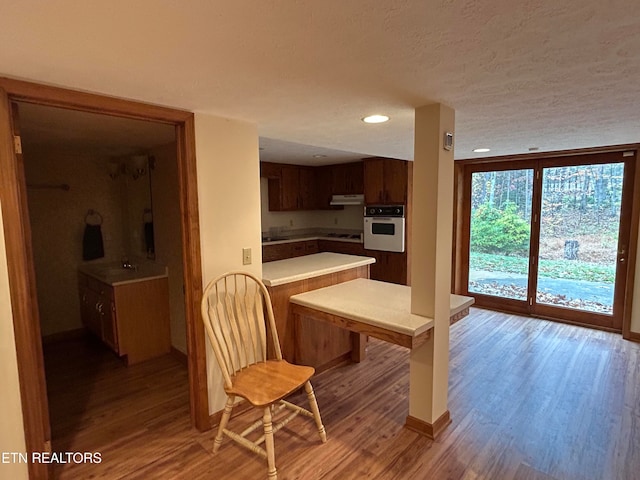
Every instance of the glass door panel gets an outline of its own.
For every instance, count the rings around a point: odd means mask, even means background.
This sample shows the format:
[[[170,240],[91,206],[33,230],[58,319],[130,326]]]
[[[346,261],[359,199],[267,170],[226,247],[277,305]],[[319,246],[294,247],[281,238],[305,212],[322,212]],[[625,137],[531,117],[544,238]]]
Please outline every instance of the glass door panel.
[[[613,311],[621,211],[624,170],[624,163],[612,163],[544,168],[542,172],[542,193],[536,298],[536,303],[610,315]]]
[[[471,179],[471,207],[468,286],[468,292],[525,301],[528,293],[530,234],[531,236],[531,215],[533,188],[533,169],[473,172]]]

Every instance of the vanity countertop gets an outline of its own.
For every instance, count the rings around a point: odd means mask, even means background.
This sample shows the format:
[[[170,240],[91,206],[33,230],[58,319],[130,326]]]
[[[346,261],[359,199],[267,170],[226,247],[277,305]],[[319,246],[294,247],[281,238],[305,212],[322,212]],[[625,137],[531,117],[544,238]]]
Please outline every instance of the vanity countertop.
[[[111,262],[107,263],[88,263],[79,265],[78,270],[83,273],[111,286],[117,286],[137,282],[139,282],[168,277],[168,270],[166,266],[150,262],[143,262],[135,264],[135,268],[123,268],[121,262]]]

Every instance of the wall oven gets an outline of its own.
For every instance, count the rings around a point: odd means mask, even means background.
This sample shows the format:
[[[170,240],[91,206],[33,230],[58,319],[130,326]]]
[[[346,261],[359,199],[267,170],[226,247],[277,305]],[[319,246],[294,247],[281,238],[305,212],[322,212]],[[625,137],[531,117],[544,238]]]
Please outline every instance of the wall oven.
[[[364,210],[364,249],[377,250],[395,252],[404,252],[405,248],[405,207],[402,205],[367,205]]]

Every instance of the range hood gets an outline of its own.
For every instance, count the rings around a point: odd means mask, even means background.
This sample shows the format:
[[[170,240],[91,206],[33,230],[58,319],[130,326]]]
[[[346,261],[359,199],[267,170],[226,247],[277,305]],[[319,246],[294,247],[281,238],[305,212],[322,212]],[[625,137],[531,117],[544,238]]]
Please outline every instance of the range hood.
[[[331,200],[330,205],[364,205],[364,194],[349,194],[347,195],[333,195]]]

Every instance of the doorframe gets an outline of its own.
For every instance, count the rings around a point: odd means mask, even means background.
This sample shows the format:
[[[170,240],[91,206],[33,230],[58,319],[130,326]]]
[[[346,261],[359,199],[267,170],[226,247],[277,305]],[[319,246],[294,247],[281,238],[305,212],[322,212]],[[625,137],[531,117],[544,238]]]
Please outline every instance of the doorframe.
[[[470,213],[465,201],[469,197],[464,180],[466,165],[473,165],[486,164],[488,170],[492,164],[508,161],[518,164],[526,165],[530,161],[537,161],[552,158],[571,157],[629,151],[635,151],[635,162],[639,162],[640,150],[640,143],[618,145],[561,151],[555,151],[460,160],[456,161],[455,178],[454,200],[458,214],[454,224],[454,252],[452,256],[452,292],[459,294],[466,292],[465,271],[468,260],[468,252],[464,253],[464,244],[468,245],[470,231],[464,228],[464,217]],[[631,196],[629,246],[627,261],[627,275],[624,294],[624,302],[622,320],[622,335],[624,339],[636,341],[640,341],[640,334],[630,331],[637,255],[637,250],[640,222],[640,168],[636,165],[631,178],[625,180],[634,181]],[[527,308],[516,313],[527,315]],[[575,323],[567,320],[553,319],[565,323]],[[500,310],[502,303],[495,305],[495,309]],[[590,324],[589,328],[601,328]]]
[[[0,77],[0,183],[0,200],[2,209],[10,291],[26,447],[28,452],[51,451],[50,427],[37,300],[33,258],[31,252],[31,236],[26,207],[26,183],[15,155],[10,102],[17,101],[175,125],[176,135],[183,257],[191,424],[201,432],[211,428],[208,405],[204,324],[200,320],[200,300],[203,290],[197,186],[197,171],[195,149],[195,129],[194,114],[190,112],[123,99]],[[35,479],[48,479],[47,464],[29,463],[29,477]]]

